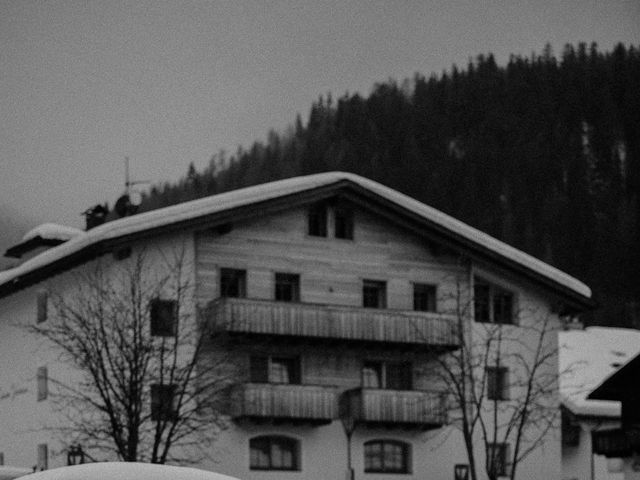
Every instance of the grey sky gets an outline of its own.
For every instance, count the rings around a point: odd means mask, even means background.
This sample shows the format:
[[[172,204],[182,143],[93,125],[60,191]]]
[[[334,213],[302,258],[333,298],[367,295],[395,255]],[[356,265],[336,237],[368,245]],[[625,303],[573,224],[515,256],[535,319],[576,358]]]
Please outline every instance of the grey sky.
[[[80,212],[96,202],[114,201],[123,190],[123,157],[130,156],[133,177],[157,181],[177,179],[192,161],[201,169],[221,147],[233,152],[237,146],[265,138],[269,129],[283,130],[299,111],[305,119],[312,101],[329,90],[336,98],[347,91],[367,94],[374,83],[391,78],[401,80],[418,72],[428,74],[450,68],[453,63],[465,65],[469,57],[492,51],[502,63],[512,54],[539,53],[548,41],[558,54],[565,43],[596,42],[607,51],[617,42],[640,45],[640,2],[634,1],[415,1],[283,2],[190,1],[86,2],[3,0],[0,9],[0,215],[11,210],[35,223],[53,221],[81,227]]]

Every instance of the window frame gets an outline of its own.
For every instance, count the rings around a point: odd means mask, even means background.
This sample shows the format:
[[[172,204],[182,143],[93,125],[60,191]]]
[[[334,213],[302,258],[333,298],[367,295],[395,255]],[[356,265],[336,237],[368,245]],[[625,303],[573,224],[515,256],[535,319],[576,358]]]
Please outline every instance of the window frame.
[[[150,329],[151,336],[158,337],[174,337],[177,335],[178,325],[178,304],[176,300],[170,299],[164,299],[157,297],[150,300],[149,305]],[[162,318],[163,312],[166,312],[162,309],[171,309],[171,325],[167,326],[166,318]]]
[[[36,378],[37,384],[37,400],[38,402],[46,400],[48,397],[48,370],[47,366],[41,366],[37,368]]]
[[[487,452],[489,471],[494,472],[496,477],[504,477],[509,476],[510,472],[511,464],[509,460],[509,449],[510,447],[508,443],[489,443],[488,447],[492,451]],[[497,461],[497,471],[494,470],[495,466],[494,461]],[[493,452],[496,448],[498,451],[497,457]]]
[[[284,272],[275,272],[274,279],[274,297],[275,301],[294,303],[300,302],[300,274]],[[291,289],[288,295],[283,296],[283,289],[287,287]],[[288,297],[290,298],[283,298]]]
[[[400,440],[384,439],[374,439],[365,442],[363,446],[364,462],[364,473],[387,474],[410,474],[412,470],[411,465],[412,461],[411,454],[411,444]],[[391,465],[386,465],[389,461],[385,457],[385,446],[394,447],[400,447],[401,460],[402,464],[399,468],[395,468]],[[377,457],[377,462],[381,467],[371,467],[371,459],[375,454]],[[370,448],[380,446],[379,451],[371,452]],[[391,452],[392,456],[395,453]]]
[[[486,396],[488,400],[499,401],[505,401],[510,399],[509,390],[509,368],[505,366],[500,365],[496,366],[488,366],[485,368],[486,374]]]
[[[414,391],[413,364],[408,361],[393,361],[371,360],[365,360],[362,365],[361,370],[361,387],[369,389],[394,390],[399,391]],[[371,386],[365,379],[365,370],[367,368],[376,373],[378,386]],[[399,368],[402,372],[402,376],[388,374],[390,368]],[[400,379],[400,384],[392,384]]]
[[[387,309],[387,282],[385,281],[369,279],[362,279],[362,308]],[[369,302],[369,300],[375,298],[375,306]],[[372,294],[374,288],[376,293]],[[370,288],[370,292],[366,291]]]
[[[292,437],[281,435],[261,435],[249,439],[249,469],[263,471],[301,471],[301,455],[300,441]],[[274,455],[274,447],[277,447],[291,455],[291,466],[275,466]],[[254,449],[261,449],[263,454],[268,449],[266,454],[268,465],[260,465],[258,461],[254,463]],[[260,441],[265,443],[259,446]]]
[[[45,290],[41,290],[37,292],[37,297],[36,302],[37,306],[36,311],[37,309],[36,318],[37,324],[40,324],[46,322],[48,318],[48,292]]]
[[[324,238],[328,238],[328,210],[327,205],[322,203],[313,205],[307,210],[307,235],[315,237]]]
[[[355,217],[353,208],[343,206],[338,206],[334,208],[334,236],[336,239],[349,240],[354,240],[354,227],[355,223],[354,218]]]
[[[428,283],[414,282],[413,285],[413,311],[433,312],[433,313],[437,312],[437,285]],[[425,309],[421,307],[418,295],[426,293],[426,304]],[[422,288],[425,292],[419,292]],[[432,292],[432,297],[429,296]]]
[[[299,385],[302,383],[301,366],[301,360],[299,356],[273,355],[250,355],[249,360],[249,379],[251,383],[264,383],[284,385]],[[275,381],[274,364],[277,362],[283,365],[288,363],[288,367],[287,374],[289,378],[289,382]]]
[[[221,298],[247,298],[247,273],[246,269],[241,269],[222,267],[219,270],[219,293]],[[229,294],[230,286],[225,284],[226,281],[238,282],[234,286],[237,291],[237,294]]]
[[[517,297],[514,291],[478,277],[474,277],[473,293],[474,321],[481,323],[491,323],[503,325],[517,325],[516,312]],[[505,309],[504,302],[509,303]],[[496,303],[501,299],[500,306]],[[481,289],[485,292],[480,293]]]
[[[151,406],[150,416],[152,421],[169,421],[173,420],[178,416],[177,395],[177,384],[151,384],[150,388]],[[169,407],[166,403],[170,403]]]

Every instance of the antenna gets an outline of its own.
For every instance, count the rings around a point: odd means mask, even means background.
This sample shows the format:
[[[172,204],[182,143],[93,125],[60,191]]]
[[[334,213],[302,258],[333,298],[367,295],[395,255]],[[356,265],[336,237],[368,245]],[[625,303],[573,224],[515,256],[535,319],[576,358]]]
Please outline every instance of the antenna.
[[[130,158],[127,156],[125,156],[125,194],[128,198],[131,205],[138,206],[141,201],[141,196],[140,192],[136,190],[131,190],[133,186],[141,184],[149,184],[152,182],[149,180],[130,180]]]

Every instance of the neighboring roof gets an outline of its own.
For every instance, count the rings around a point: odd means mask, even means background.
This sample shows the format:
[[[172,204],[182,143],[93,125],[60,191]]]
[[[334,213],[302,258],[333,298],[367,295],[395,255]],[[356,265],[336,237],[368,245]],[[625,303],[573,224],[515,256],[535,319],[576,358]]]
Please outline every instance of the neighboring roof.
[[[20,243],[8,249],[5,253],[6,257],[20,258],[25,253],[41,246],[56,246],[82,234],[82,230],[72,227],[50,223],[44,223],[28,231],[23,237]]]
[[[103,462],[101,463],[93,463],[57,468],[31,474],[21,478],[28,480],[85,480],[89,479],[104,480],[224,480],[239,480],[238,478],[194,468],[154,464],[150,464],[131,462]]]
[[[640,374],[640,355],[636,355],[626,363],[618,370],[606,378],[591,393],[588,398],[594,400],[614,400],[619,402],[625,397],[639,398],[640,394],[640,386],[639,382]]]
[[[563,405],[576,415],[583,416],[620,417],[620,403],[616,401],[598,400],[588,398],[589,394],[606,378],[618,370],[632,358],[640,352],[640,331],[633,329],[601,327],[589,327],[583,330],[572,330],[559,332],[559,341],[560,394]]]
[[[130,239],[152,234],[171,227],[177,229],[193,226],[209,217],[232,221],[237,218],[239,213],[256,216],[265,214],[265,207],[278,203],[280,209],[289,208],[297,201],[309,201],[345,190],[349,190],[387,209],[391,209],[409,218],[411,222],[427,228],[473,255],[501,264],[546,285],[572,300],[583,309],[595,307],[590,289],[583,283],[563,272],[456,219],[405,195],[378,183],[353,174],[341,172],[331,172],[287,179],[232,191],[159,209],[110,222],[76,236],[67,242],[42,253],[15,268],[0,273],[0,295],[5,295],[45,277],[59,272],[63,263],[76,264],[98,254],[99,249],[118,239]]]

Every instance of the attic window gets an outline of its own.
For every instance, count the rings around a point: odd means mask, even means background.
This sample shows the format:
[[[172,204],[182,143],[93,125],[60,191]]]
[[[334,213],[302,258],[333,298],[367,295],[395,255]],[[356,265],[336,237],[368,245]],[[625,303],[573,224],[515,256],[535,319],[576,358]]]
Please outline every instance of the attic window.
[[[474,281],[474,313],[476,322],[504,324],[514,324],[514,294],[510,291],[476,278]]]
[[[164,300],[157,298],[150,302],[151,331],[151,335],[154,336],[170,337],[176,335],[177,325],[177,302],[173,300]]]
[[[309,210],[308,215],[308,233],[310,236],[327,237],[327,210],[326,206],[321,204],[313,205]]]
[[[47,291],[43,290],[37,293],[37,323],[42,323],[47,320],[48,312],[48,295]]]
[[[350,208],[341,207],[335,209],[335,237],[341,239],[347,239],[352,240],[354,231],[354,219],[353,212]]]

